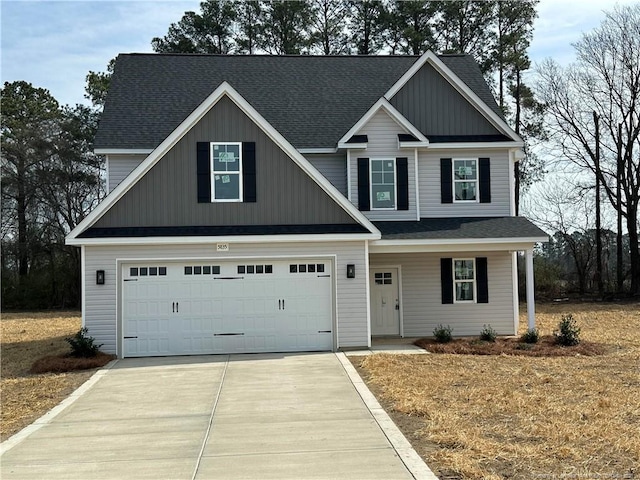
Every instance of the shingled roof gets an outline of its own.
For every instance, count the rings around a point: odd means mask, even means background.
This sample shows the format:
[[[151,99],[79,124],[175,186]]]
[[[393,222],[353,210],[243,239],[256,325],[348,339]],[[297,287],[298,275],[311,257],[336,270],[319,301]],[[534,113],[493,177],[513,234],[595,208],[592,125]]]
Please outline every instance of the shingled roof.
[[[338,141],[366,112],[411,66],[420,57],[414,56],[284,56],[250,55],[243,56],[164,54],[121,54],[117,58],[109,92],[94,145],[96,149],[110,148],[127,149],[154,149],[200,104],[225,80],[237,90],[256,110],[297,148],[335,148]],[[440,55],[440,59],[496,113],[502,115],[474,59],[465,55]]]

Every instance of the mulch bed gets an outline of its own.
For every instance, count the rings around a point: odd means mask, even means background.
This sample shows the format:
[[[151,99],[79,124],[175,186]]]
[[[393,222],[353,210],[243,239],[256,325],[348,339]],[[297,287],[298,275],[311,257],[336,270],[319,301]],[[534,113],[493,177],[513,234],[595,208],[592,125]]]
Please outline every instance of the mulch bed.
[[[523,343],[519,338],[499,338],[494,342],[482,341],[476,338],[461,338],[455,339],[448,343],[439,343],[433,339],[427,338],[418,339],[414,344],[432,353],[479,355],[515,355],[539,357],[554,357],[575,356],[579,355],[588,356],[602,355],[607,352],[608,346],[594,342],[582,340],[578,345],[567,347],[558,345],[553,335],[541,336],[538,343],[532,344]]]
[[[38,374],[41,373],[59,373],[97,368],[102,367],[117,357],[100,351],[95,357],[83,358],[73,357],[67,354],[63,355],[46,356],[36,360],[30,370],[30,373]]]

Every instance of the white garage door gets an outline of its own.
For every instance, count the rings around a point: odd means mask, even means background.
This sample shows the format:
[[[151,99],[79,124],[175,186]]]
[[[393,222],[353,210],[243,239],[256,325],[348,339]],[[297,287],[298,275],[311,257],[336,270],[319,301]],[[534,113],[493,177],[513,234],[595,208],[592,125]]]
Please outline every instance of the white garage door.
[[[180,263],[161,262],[126,264],[122,266],[123,353],[125,357],[229,353],[242,353],[333,350],[331,262],[323,260],[213,262],[209,260]]]

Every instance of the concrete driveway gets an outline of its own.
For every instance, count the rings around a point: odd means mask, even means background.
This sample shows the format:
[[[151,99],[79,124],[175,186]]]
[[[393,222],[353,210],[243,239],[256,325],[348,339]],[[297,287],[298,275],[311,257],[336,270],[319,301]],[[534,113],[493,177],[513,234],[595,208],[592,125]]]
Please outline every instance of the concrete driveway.
[[[414,478],[363,401],[338,357],[332,353],[282,355],[275,354],[132,359],[120,360],[110,369],[102,372],[100,379],[59,414],[5,453],[1,459],[1,478],[6,479],[190,479],[290,479],[312,478],[395,479]]]

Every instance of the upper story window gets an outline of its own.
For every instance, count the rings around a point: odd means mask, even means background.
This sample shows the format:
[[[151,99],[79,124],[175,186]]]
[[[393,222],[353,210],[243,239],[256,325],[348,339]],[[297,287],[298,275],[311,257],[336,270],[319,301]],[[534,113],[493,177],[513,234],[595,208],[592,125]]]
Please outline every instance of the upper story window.
[[[453,175],[454,197],[454,202],[477,202],[478,196],[478,176],[477,159],[453,159]]]
[[[475,259],[453,259],[454,279],[454,299],[456,303],[461,302],[473,302],[475,298]]]
[[[392,159],[379,160],[373,159],[371,161],[371,209],[396,209],[396,161]]]
[[[211,200],[225,202],[242,201],[243,196],[242,191],[243,182],[242,177],[242,143],[219,143],[211,142],[211,163],[212,178],[211,187]]]

